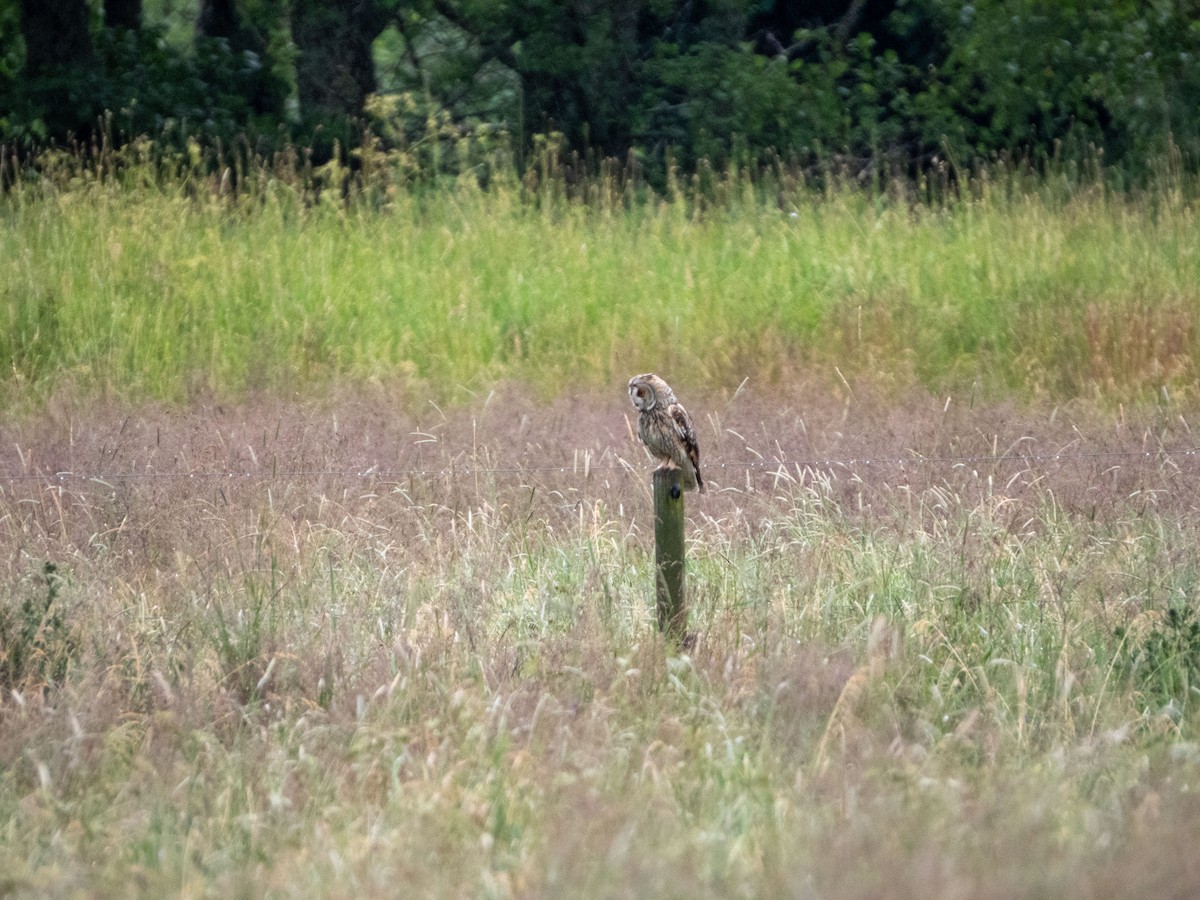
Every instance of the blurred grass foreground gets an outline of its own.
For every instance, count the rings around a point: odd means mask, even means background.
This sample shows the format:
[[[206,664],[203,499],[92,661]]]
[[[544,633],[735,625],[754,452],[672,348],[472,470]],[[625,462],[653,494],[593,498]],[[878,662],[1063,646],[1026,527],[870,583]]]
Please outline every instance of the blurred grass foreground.
[[[301,156],[234,165],[158,160],[138,143],[91,159],[44,156],[34,170],[0,170],[0,539],[0,897],[558,897],[1069,898],[1199,895],[1200,538],[1194,434],[1200,272],[1194,186],[1171,174],[1142,194],[1111,191],[1100,172],[1005,169],[861,186],[825,173],[707,171],[655,194],[624,168],[579,177],[547,159],[524,174],[417,181],[386,153],[309,168]],[[654,549],[648,467],[627,425],[624,379],[653,368],[687,388],[713,490],[687,503],[689,652],[673,653],[653,623]]]

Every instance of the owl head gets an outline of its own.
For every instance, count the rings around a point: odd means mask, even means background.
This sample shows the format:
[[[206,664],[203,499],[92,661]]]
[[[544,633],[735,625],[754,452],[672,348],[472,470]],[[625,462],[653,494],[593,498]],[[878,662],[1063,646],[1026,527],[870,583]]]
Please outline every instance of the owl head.
[[[634,407],[640,411],[644,412],[652,410],[661,403],[664,407],[674,401],[674,395],[670,387],[662,378],[652,373],[634,376],[628,383],[628,391]]]

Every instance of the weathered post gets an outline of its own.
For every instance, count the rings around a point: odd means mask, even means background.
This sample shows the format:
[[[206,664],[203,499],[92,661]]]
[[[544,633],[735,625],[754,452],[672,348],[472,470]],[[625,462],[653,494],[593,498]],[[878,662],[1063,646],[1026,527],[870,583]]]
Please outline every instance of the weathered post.
[[[656,567],[656,604],[659,629],[678,646],[684,645],[687,621],[687,612],[685,603],[684,540],[684,496],[680,470],[676,468],[664,468],[653,471],[653,495],[655,515]]]

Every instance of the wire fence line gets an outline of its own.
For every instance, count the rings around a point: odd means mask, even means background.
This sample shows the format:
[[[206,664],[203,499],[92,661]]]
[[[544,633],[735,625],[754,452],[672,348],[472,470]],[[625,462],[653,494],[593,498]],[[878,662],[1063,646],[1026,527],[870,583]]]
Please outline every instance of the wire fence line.
[[[293,481],[332,478],[395,481],[490,475],[535,475],[624,471],[636,468],[628,462],[593,464],[587,459],[570,464],[522,466],[517,465],[487,466],[451,463],[437,468],[384,468],[374,465],[363,468],[278,468],[261,465],[258,469],[187,471],[147,469],[123,472],[89,471],[0,471],[0,482],[48,481],[53,482],[83,481],[96,482],[185,479],[206,480],[230,480]],[[756,460],[703,464],[706,471],[759,471],[770,475],[778,472],[862,467],[880,469],[891,466],[939,466],[954,468],[977,465],[1016,463],[1028,466],[1085,461],[1118,463],[1123,460],[1200,459],[1200,447],[1129,451],[1090,451],[923,456],[914,452],[910,455],[822,457],[789,459],[767,458]]]

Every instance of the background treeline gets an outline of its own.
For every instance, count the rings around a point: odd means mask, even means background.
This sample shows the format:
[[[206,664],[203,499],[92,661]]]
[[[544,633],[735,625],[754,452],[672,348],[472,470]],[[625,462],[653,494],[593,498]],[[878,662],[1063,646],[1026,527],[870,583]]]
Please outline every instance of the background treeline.
[[[412,0],[0,0],[0,141],[22,153],[49,145],[89,146],[147,135],[159,144],[181,146],[190,139],[266,153],[286,145],[309,147],[318,160],[362,145],[421,150],[420,164],[453,167],[458,156],[438,150],[464,139],[512,149],[518,166],[543,142],[594,157],[632,159],[653,177],[672,160],[688,170],[703,158],[716,165],[778,158],[802,164],[836,161],[856,173],[922,170],[940,162],[969,167],[996,159],[1099,159],[1111,170],[1137,180],[1168,158],[1194,170],[1200,148],[1200,0],[806,0],[612,0]]]

